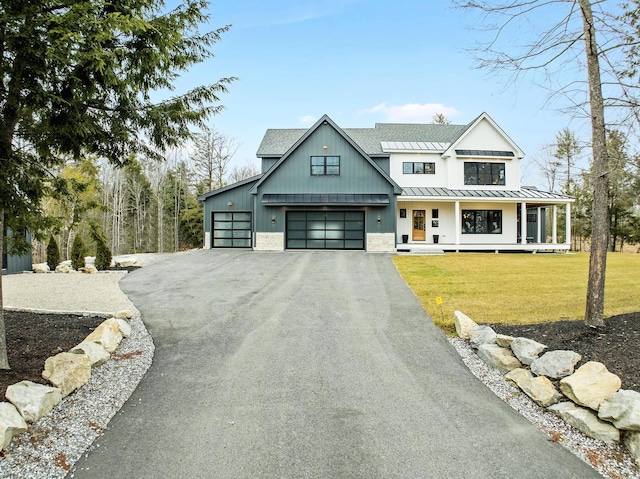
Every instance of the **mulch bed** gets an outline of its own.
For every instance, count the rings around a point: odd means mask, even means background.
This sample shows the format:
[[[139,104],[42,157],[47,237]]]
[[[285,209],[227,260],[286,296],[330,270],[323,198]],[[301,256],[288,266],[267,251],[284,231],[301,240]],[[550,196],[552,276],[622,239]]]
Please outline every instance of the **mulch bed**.
[[[62,314],[42,314],[23,312],[5,311],[4,315],[9,363],[11,370],[0,370],[0,400],[4,399],[7,386],[25,380],[43,384],[48,384],[41,376],[46,359],[59,353],[68,351],[83,341],[105,318]]]
[[[583,358],[580,364],[589,361],[599,361],[621,378],[623,388],[640,392],[640,312],[608,318],[604,328],[596,330],[586,327],[582,321],[564,321],[517,326],[492,325],[496,332],[509,335],[526,337],[540,342],[548,346],[548,350],[569,349],[581,354]],[[10,370],[0,370],[0,394],[2,399],[7,386],[25,380],[46,384],[41,375],[47,358],[61,352],[67,351],[78,344],[102,322],[105,318],[72,315],[42,314],[5,311],[5,322]]]
[[[622,388],[640,392],[640,312],[611,317],[605,320],[605,327],[596,329],[587,327],[583,321],[562,321],[529,325],[508,326],[498,325],[491,325],[496,332],[517,337],[526,337],[547,345],[549,350],[571,350],[583,355],[578,367],[588,361],[597,361],[603,363],[609,371],[619,376],[622,381]]]

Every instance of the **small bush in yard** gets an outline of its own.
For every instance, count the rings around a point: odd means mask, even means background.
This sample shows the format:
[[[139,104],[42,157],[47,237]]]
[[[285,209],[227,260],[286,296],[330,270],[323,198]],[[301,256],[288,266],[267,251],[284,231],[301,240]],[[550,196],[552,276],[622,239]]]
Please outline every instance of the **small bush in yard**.
[[[52,234],[47,246],[46,253],[47,259],[47,263],[50,269],[54,271],[60,262],[60,253],[58,245],[55,238]]]
[[[112,254],[110,250],[107,245],[106,241],[103,235],[96,225],[93,225],[91,231],[91,235],[93,239],[96,244],[96,250],[95,267],[99,270],[107,270],[111,266]]]
[[[72,267],[77,270],[81,268],[85,267],[85,256],[86,252],[84,244],[82,240],[79,235],[76,235],[73,241],[71,251],[71,257]]]

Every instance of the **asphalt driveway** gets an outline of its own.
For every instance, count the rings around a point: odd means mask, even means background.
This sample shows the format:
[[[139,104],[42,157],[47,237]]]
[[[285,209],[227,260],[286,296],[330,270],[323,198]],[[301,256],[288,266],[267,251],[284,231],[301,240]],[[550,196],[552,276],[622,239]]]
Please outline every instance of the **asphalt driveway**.
[[[489,478],[601,477],[594,470],[555,443],[492,394],[465,366],[396,271],[389,256],[356,252],[305,252],[267,253],[211,250],[194,252],[142,268],[124,278],[120,285],[141,312],[156,345],[154,363],[136,391],[114,419],[91,453],[77,462],[73,477],[106,478]]]

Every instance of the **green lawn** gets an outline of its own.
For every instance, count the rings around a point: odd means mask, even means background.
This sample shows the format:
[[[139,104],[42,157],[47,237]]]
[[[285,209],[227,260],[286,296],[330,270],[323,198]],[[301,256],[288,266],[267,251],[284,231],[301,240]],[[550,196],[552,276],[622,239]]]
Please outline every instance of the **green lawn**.
[[[440,256],[396,256],[393,260],[399,272],[420,300],[436,324],[449,332],[453,331],[453,312],[458,309],[479,323],[522,324],[584,318],[589,257],[588,253],[562,254],[481,254],[459,253]],[[605,317],[626,313],[640,311],[640,254],[608,253],[605,300]],[[442,306],[437,304],[437,297],[442,298]]]

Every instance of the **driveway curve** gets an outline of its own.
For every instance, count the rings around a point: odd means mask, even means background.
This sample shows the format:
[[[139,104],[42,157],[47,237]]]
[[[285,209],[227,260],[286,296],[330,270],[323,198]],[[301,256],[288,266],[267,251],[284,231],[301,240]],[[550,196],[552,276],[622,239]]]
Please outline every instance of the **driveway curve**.
[[[600,477],[596,471],[548,438],[490,392],[467,369],[441,332],[436,328],[390,262],[390,256],[352,252],[302,252],[268,253],[214,250],[193,252],[142,268],[121,280],[121,287],[139,309],[156,345],[154,362],[143,381],[88,454],[78,461],[72,475],[77,478],[427,478],[533,478],[550,477],[579,478]]]

